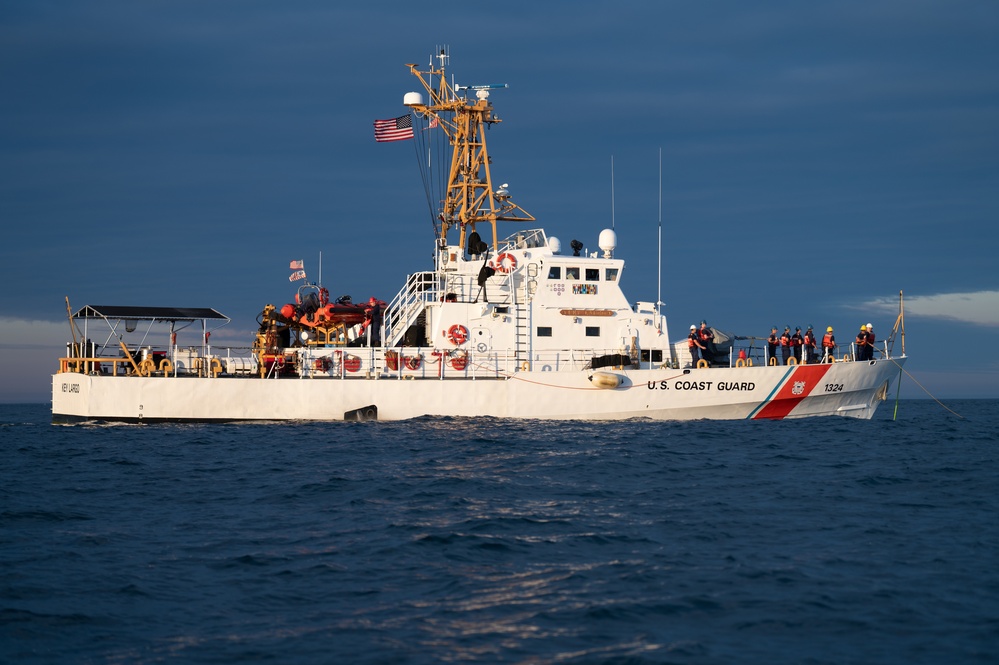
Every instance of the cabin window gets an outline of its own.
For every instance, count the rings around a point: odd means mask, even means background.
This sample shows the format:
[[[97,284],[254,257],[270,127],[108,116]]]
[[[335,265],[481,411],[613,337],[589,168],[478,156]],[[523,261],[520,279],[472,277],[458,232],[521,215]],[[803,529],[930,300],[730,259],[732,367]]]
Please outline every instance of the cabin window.
[[[552,331],[552,327],[546,326],[539,326],[537,329],[537,337],[552,337],[553,335]]]
[[[549,268],[548,280],[557,280],[561,279],[561,266],[553,266]]]
[[[588,337],[600,337],[600,330],[599,326],[587,326],[585,329],[585,335]]]
[[[616,281],[618,276],[618,268],[607,268],[605,272],[605,280],[611,282]]]
[[[580,273],[578,267],[566,267],[566,280],[578,280]]]
[[[662,349],[655,349],[651,350],[643,349],[641,352],[641,361],[645,362],[662,363]]]
[[[587,268],[585,271],[585,281],[599,281],[599,269],[595,269]]]

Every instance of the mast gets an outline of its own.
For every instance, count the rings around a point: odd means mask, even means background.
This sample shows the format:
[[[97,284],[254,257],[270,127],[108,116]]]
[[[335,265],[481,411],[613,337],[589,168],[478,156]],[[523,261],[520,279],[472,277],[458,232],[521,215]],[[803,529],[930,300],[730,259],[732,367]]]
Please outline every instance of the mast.
[[[436,123],[447,137],[452,149],[452,155],[444,201],[438,216],[442,246],[448,246],[447,235],[452,228],[459,232],[458,245],[465,247],[468,233],[475,231],[477,224],[484,223],[491,225],[491,247],[494,252],[498,251],[499,238],[497,221],[530,222],[536,219],[512,201],[505,185],[497,190],[493,185],[485,133],[488,126],[502,121],[494,115],[489,98],[490,90],[509,87],[505,84],[461,86],[448,82],[445,70],[447,54],[442,50],[438,57],[440,64],[438,68],[431,63],[426,71],[420,71],[418,64],[407,64],[412,74],[418,78],[429,96],[426,104],[419,93],[408,93],[403,102],[420,116]],[[474,101],[458,94],[469,90],[475,91]]]

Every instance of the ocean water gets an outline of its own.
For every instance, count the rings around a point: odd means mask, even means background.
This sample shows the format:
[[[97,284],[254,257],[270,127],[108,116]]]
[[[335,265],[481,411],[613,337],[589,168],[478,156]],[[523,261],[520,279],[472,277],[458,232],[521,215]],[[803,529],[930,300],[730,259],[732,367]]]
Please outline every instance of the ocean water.
[[[7,663],[789,663],[998,663],[999,652],[999,401],[948,401],[957,417],[933,401],[901,401],[896,420],[888,402],[873,421],[818,419],[782,422],[556,423],[434,418],[409,422],[239,425],[51,426],[47,405],[0,406],[0,662]]]

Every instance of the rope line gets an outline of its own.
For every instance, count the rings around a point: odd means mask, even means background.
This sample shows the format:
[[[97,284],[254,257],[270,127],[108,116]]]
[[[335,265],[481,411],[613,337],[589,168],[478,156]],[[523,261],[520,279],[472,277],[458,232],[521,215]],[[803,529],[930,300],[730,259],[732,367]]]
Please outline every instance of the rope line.
[[[958,417],[958,418],[965,419],[965,418],[945,405],[933,395],[910,373],[901,366],[892,358],[892,363],[899,367],[900,371],[910,378],[918,386],[923,390],[925,394],[935,401],[939,405],[947,411]]]

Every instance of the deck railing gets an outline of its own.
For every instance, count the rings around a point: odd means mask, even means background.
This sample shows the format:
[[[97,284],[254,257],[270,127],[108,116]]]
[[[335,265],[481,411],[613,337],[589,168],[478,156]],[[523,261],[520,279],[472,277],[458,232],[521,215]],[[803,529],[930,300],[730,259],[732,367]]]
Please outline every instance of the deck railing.
[[[109,376],[202,377],[322,378],[415,379],[462,377],[481,378],[507,378],[521,371],[570,372],[592,369],[593,358],[603,356],[625,364],[611,364],[608,368],[654,369],[662,367],[692,368],[691,357],[684,341],[674,344],[674,359],[640,352],[634,357],[621,356],[616,349],[576,349],[534,350],[526,360],[512,349],[480,352],[458,348],[449,350],[426,347],[307,347],[283,350],[280,354],[257,356],[250,347],[210,347],[204,356],[195,348],[175,349],[171,352],[151,350],[145,358],[132,360],[119,356],[64,357],[59,359],[59,371]],[[721,366],[744,367],[784,364],[782,356],[768,358],[767,348],[735,342]],[[830,359],[819,352],[814,363],[854,361],[857,351],[852,344]],[[888,340],[882,340],[875,359],[890,359]],[[807,364],[803,353],[793,357],[793,364]]]

